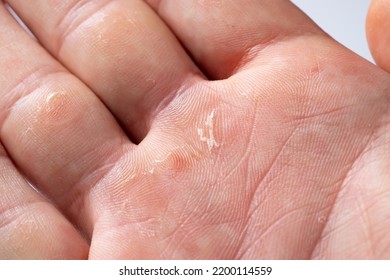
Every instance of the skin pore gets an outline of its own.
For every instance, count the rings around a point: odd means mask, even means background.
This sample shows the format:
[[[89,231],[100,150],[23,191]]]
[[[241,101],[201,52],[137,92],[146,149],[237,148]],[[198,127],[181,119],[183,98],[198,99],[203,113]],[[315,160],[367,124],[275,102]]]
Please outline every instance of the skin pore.
[[[9,4],[26,24],[38,40],[32,39],[15,21],[1,2],[0,7],[0,140],[0,259],[84,259],[367,259],[389,258],[390,163],[389,60],[387,50],[390,0],[374,0],[367,19],[368,40],[378,66],[371,64],[333,40],[288,0],[205,1],[155,0],[36,1],[8,0]]]

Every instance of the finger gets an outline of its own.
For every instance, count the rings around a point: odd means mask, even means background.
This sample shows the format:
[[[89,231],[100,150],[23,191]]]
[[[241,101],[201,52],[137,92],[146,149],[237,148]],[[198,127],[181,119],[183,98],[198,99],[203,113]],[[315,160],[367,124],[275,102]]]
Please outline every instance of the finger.
[[[0,137],[7,151],[20,170],[35,184],[52,199],[76,222],[86,220],[89,229],[82,229],[90,232],[88,208],[85,204],[86,196],[96,182],[110,168],[110,164],[116,159],[127,145],[131,144],[110,113],[92,92],[54,60],[32,39],[27,35],[6,10],[4,5],[0,5],[0,77]]]
[[[389,30],[390,26],[390,0],[373,0],[370,7],[367,18],[366,28],[366,32],[369,46],[371,53],[377,64],[382,68],[388,72],[390,72],[390,55],[388,52],[388,48],[390,45],[390,34]]]
[[[25,179],[17,171],[8,157],[2,145],[0,143],[0,259],[75,259],[86,258],[88,255],[88,245],[76,230],[62,215],[59,211],[38,193],[30,187]]]
[[[187,1],[175,0],[146,0],[166,22],[179,38],[192,55],[197,63],[208,76],[214,79],[222,79],[228,77],[254,60],[256,56],[260,55],[261,51],[270,44],[293,38],[297,34],[321,33],[320,29],[290,2],[285,0],[267,1],[263,0],[225,1],[201,1],[191,0]]]
[[[80,78],[100,97],[137,143],[144,137],[148,130],[154,113],[163,107],[187,81],[191,82],[192,77],[198,70],[171,32],[150,7],[141,0],[99,1],[47,1],[43,0],[35,1],[9,0],[9,4],[14,8],[46,48]]]

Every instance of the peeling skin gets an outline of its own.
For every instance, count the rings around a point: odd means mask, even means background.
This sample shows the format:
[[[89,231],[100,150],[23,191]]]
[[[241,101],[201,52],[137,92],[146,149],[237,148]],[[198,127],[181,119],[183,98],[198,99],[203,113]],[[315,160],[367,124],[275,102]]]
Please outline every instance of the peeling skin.
[[[58,120],[60,119],[64,120],[64,114],[66,110],[66,105],[68,105],[69,101],[69,100],[66,95],[63,91],[56,91],[48,94],[45,101],[46,103],[41,110],[44,109],[44,114],[46,114],[51,117],[50,118],[54,120]]]
[[[52,92],[48,94],[46,98],[46,102],[48,105],[48,106],[47,110],[49,111],[53,109],[52,106],[53,106],[52,103],[58,102],[63,95],[64,95],[63,92]],[[60,100],[60,106],[62,102]],[[57,105],[56,103],[55,105]]]
[[[208,149],[211,153],[211,151],[214,147],[218,147],[219,145],[216,141],[214,137],[214,115],[215,111],[213,110],[207,117],[205,124],[205,128],[198,128],[197,130],[201,141],[207,143]]]
[[[30,127],[28,127],[24,132],[24,136],[30,136],[28,135],[34,134],[34,132],[32,128]]]
[[[125,211],[126,211],[128,207],[129,201],[130,200],[126,199],[122,202],[122,210]]]
[[[159,159],[154,160],[155,163],[162,163],[168,159],[172,154],[172,152],[169,152],[167,156],[165,158]]]
[[[157,163],[163,163],[169,159],[173,154],[176,151],[180,151],[180,149],[184,149],[185,147],[183,146],[182,146],[174,148],[171,152],[170,150],[167,155],[159,159],[155,159],[154,162]]]
[[[189,166],[191,166],[191,162],[196,158],[200,156],[194,153],[190,153],[184,146],[180,146],[172,149],[166,153],[162,154],[151,162],[150,166],[148,166],[147,171],[151,174],[158,171],[163,170],[167,171],[168,170],[176,174],[181,172]]]
[[[154,174],[155,172],[155,168],[156,167],[152,166],[148,168],[143,171],[142,174],[145,175]]]

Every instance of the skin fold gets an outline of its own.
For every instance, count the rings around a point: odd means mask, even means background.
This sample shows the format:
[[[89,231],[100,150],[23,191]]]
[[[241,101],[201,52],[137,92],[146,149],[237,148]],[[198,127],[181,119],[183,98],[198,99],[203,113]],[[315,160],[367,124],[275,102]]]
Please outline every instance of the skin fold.
[[[159,0],[30,1],[8,0],[9,4],[37,38],[30,37],[10,15],[4,4],[0,4],[0,259],[7,259],[374,259],[390,258],[390,125],[390,81],[387,48],[390,1],[373,1],[367,20],[368,41],[378,66],[371,64],[333,40],[288,0],[203,1]]]

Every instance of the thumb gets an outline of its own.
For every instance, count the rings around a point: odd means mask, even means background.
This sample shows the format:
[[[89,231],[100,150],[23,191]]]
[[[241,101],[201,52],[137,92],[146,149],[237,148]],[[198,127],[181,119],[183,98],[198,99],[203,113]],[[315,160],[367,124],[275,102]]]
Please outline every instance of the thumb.
[[[367,38],[370,50],[377,64],[382,68],[388,72],[390,72],[390,53],[388,50],[390,46],[390,0],[372,0],[367,16],[366,29]]]

